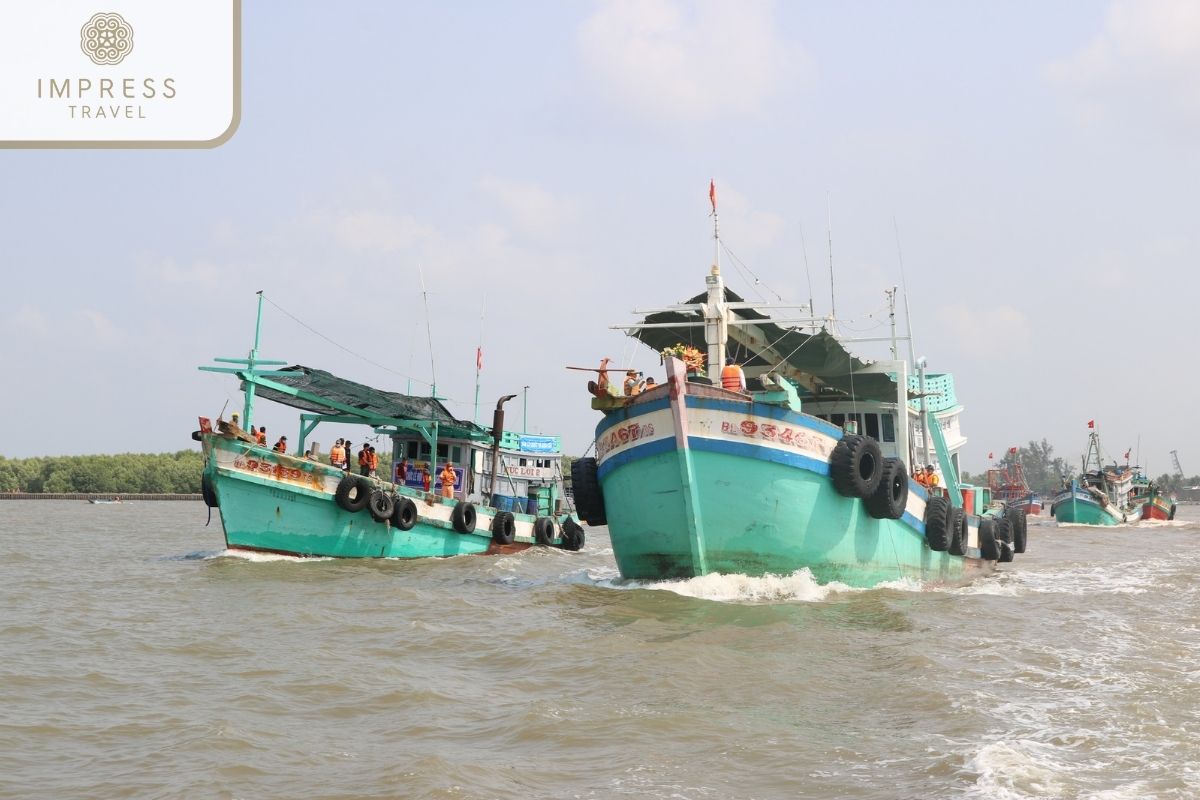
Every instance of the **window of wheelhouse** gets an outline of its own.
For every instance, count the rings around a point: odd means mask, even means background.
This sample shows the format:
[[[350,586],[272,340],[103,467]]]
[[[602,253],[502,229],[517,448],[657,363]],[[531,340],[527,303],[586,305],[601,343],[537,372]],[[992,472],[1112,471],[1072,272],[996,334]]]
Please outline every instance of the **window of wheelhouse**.
[[[865,427],[864,429],[867,436],[873,438],[877,441],[880,441],[879,419],[879,415],[872,413],[868,413],[864,415]]]
[[[882,437],[881,442],[896,442],[894,419],[891,413],[885,413],[880,415],[881,419]]]

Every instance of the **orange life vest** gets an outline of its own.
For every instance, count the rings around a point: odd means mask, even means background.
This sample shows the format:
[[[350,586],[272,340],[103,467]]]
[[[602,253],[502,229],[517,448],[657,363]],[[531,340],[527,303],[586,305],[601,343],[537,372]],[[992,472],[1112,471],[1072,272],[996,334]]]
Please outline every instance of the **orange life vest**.
[[[330,463],[335,465],[342,463],[344,456],[344,448],[339,445],[334,445],[330,450],[329,455]]]
[[[257,444],[265,446],[267,442],[266,435],[264,431],[260,430],[256,435]]]
[[[358,457],[358,463],[360,466],[368,466],[369,462],[369,451],[364,448],[364,449],[359,452]]]
[[[377,453],[373,452],[368,453],[369,463],[369,468],[374,472],[378,467],[379,460]]]
[[[722,370],[721,377],[722,387],[727,390],[736,391],[741,391],[743,387],[743,374],[741,368],[736,365],[727,365]]]
[[[440,477],[444,495],[448,496],[453,492],[456,481],[456,474],[452,467],[448,466],[442,470]]]

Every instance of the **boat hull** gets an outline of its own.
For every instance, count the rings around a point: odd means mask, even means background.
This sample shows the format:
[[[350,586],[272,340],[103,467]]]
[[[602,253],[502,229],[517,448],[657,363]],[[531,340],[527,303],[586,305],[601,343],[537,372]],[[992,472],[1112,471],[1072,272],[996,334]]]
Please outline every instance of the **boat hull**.
[[[1067,490],[1055,496],[1051,506],[1051,514],[1059,523],[1107,526],[1118,525],[1125,521],[1125,514],[1110,504],[1102,506],[1087,492],[1076,488]]]
[[[356,512],[347,511],[335,501],[335,492],[345,473],[330,466],[275,453],[225,436],[204,436],[205,475],[213,488],[228,548],[306,556],[349,558],[417,558],[520,551],[534,544],[533,516],[514,515],[516,535],[512,544],[495,544],[490,531],[497,511],[479,506],[474,531],[466,533],[456,530],[450,518],[457,502],[376,480],[379,487],[413,500],[418,510],[418,522],[406,532],[386,522],[376,521],[366,509]],[[557,529],[555,543],[562,544]]]
[[[842,433],[820,419],[762,404],[687,396],[673,404],[665,400],[624,409],[598,427],[597,453],[608,527],[618,567],[624,578],[656,580],[694,577],[710,573],[789,574],[807,567],[820,582],[836,581],[860,588],[899,579],[956,584],[993,570],[994,562],[980,559],[976,523],[971,522],[967,557],[930,550],[924,536],[925,490],[912,484],[902,519],[875,519],[867,513],[862,500],[837,494],[829,477],[829,455]],[[674,420],[681,415],[688,418],[681,429]],[[672,414],[681,405],[685,414]]]
[[[1165,521],[1173,518],[1173,508],[1174,504],[1167,498],[1157,494],[1142,503],[1140,510],[1142,520],[1158,520]]]

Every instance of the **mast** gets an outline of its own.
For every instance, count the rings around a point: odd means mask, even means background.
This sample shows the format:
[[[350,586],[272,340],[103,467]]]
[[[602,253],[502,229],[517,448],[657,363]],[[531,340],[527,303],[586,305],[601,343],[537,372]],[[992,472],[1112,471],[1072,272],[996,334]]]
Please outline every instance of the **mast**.
[[[725,363],[729,311],[726,306],[724,286],[720,271],[720,243],[715,184],[715,180],[710,180],[709,194],[714,225],[714,262],[706,279],[707,293],[707,301],[704,305],[705,335],[707,346],[707,363],[710,376],[719,374]]]
[[[263,301],[263,290],[256,292],[258,298],[256,322],[253,346],[249,353],[247,361],[248,365],[248,372],[253,373],[257,362],[260,342]],[[244,429],[248,431],[251,426],[252,413],[255,394],[255,382],[249,382],[244,391],[244,400],[243,419]]]

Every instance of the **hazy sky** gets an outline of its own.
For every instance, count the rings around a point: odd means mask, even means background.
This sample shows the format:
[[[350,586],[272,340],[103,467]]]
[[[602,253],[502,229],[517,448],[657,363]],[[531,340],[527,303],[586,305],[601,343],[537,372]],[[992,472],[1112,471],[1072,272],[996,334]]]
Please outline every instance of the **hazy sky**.
[[[482,421],[500,394],[527,391],[530,429],[563,435],[566,453],[582,454],[596,421],[581,374],[563,369],[609,356],[662,376],[657,356],[607,326],[632,320],[631,310],[668,304],[702,291],[712,251],[707,182],[717,180],[723,239],[761,284],[726,263],[728,285],[749,298],[808,299],[807,257],[818,313],[829,314],[829,219],[839,311],[847,331],[884,333],[884,289],[901,283],[898,229],[918,354],[957,377],[968,471],[983,469],[987,453],[1043,437],[1072,460],[1085,448],[1088,419],[1098,420],[1109,453],[1141,443],[1141,459],[1154,474],[1170,470],[1169,450],[1176,449],[1188,475],[1200,471],[1200,430],[1191,416],[1200,386],[1195,364],[1200,230],[1200,5],[1190,0],[1019,2],[769,2],[268,3],[245,0],[242,126],[226,146],[202,151],[1,151],[3,220],[0,455],[13,456],[184,449],[198,417],[240,403],[234,379],[196,371],[216,356],[244,356],[252,341],[256,290],[356,356],[333,346],[268,304],[261,355],[317,367],[382,388],[427,392],[431,374],[418,269],[427,286],[438,391],[461,418],[473,415],[475,349],[483,330]],[[258,417],[274,433],[297,434],[297,411],[263,403]],[[315,437],[325,444],[348,429],[326,428]],[[511,422],[522,412],[521,397],[508,405]]]

